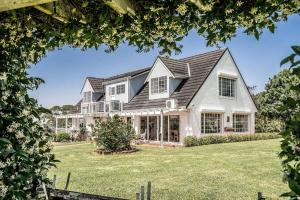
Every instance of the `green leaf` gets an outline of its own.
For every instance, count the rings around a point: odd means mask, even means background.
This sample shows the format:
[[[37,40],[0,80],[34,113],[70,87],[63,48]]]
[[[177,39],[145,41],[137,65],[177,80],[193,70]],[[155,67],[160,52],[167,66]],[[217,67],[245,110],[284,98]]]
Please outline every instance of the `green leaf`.
[[[296,55],[297,54],[291,54],[291,55],[285,58],[280,62],[280,66],[281,66],[287,63],[288,62],[293,62]]]
[[[11,142],[6,138],[0,138],[0,143],[7,144],[11,144]]]
[[[300,46],[294,46],[290,47],[292,48],[294,52],[298,55],[300,55]]]

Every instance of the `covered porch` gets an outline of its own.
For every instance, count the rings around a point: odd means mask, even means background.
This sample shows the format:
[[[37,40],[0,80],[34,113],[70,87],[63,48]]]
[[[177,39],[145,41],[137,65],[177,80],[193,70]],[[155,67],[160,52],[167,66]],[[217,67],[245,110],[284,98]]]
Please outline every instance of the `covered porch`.
[[[80,129],[81,128],[86,127],[86,121],[83,115],[79,114],[68,114],[64,115],[59,115],[55,116],[55,133],[62,132],[62,131],[65,132],[69,133],[73,131],[79,131]]]
[[[187,118],[186,114],[186,110],[176,110],[172,111],[168,110],[161,110],[157,109],[157,110],[148,111],[132,112],[124,112],[119,115],[124,116],[131,117],[132,124],[137,134],[139,134],[140,138],[144,140],[148,143],[158,143],[162,142],[171,144],[173,143],[177,144],[182,142],[185,133],[183,133],[186,126],[185,126]]]

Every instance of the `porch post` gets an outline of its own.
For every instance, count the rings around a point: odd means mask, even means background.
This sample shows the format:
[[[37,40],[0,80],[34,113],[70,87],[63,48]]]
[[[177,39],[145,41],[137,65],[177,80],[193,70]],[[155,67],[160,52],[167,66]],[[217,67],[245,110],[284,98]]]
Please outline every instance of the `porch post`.
[[[157,116],[157,127],[156,125],[157,131],[157,141],[159,141],[159,116]]]
[[[147,114],[147,130],[146,128],[147,132],[146,130],[147,135],[147,139],[149,142],[149,116]]]
[[[160,141],[160,145],[163,149],[163,111],[161,108],[160,118],[161,116],[160,122],[161,120],[160,129],[160,137],[161,135]]]
[[[68,118],[66,116],[65,121],[65,131],[68,132]]]
[[[57,133],[58,129],[57,131],[58,127],[58,119],[59,118],[55,117],[55,134],[57,134]]]
[[[168,130],[167,128],[168,134],[168,142],[170,142],[170,115],[169,114],[167,120],[168,118],[168,124],[167,122],[168,126]]]

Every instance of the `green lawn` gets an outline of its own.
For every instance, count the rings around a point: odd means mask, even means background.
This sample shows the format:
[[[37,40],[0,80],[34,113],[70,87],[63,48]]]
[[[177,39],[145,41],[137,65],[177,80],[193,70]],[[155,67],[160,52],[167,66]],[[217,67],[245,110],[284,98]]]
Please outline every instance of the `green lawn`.
[[[188,148],[164,149],[149,147],[140,148],[140,151],[132,154],[122,155],[111,155],[103,156],[93,154],[94,146],[91,144],[80,144],[59,146],[55,146],[54,151],[57,157],[61,162],[56,169],[51,170],[49,176],[57,175],[57,185],[59,189],[64,186],[68,171],[72,172],[69,190],[134,199],[136,193],[141,185],[146,185],[148,180],[152,180],[153,192],[153,199],[168,199],[172,200],[179,199],[255,199],[258,191],[262,191],[265,197],[277,199],[280,194],[287,191],[287,186],[282,182],[280,164],[276,154],[279,150],[279,140],[272,140],[256,141],[237,143],[220,144]]]

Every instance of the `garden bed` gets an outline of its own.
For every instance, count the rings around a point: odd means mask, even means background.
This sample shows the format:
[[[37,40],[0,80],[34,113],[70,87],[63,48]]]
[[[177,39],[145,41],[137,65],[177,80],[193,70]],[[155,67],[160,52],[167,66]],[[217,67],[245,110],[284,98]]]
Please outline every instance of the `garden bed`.
[[[111,151],[103,149],[96,149],[94,152],[97,154],[103,155],[107,155],[122,154],[126,154],[133,153],[138,151],[138,149],[134,148],[131,149],[119,151]]]

